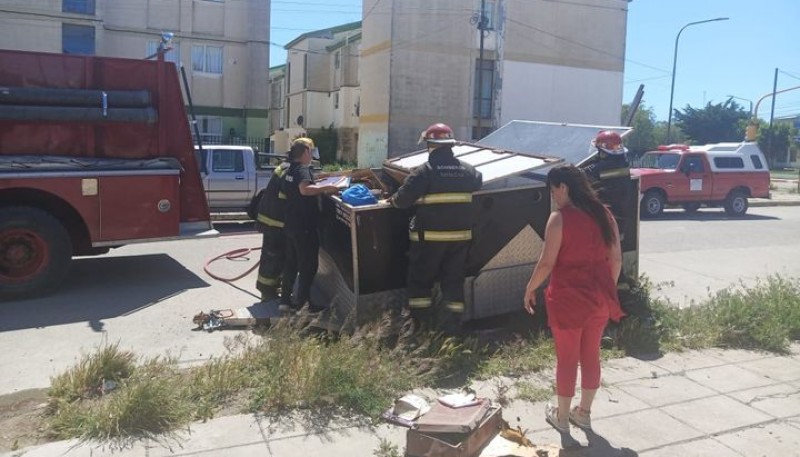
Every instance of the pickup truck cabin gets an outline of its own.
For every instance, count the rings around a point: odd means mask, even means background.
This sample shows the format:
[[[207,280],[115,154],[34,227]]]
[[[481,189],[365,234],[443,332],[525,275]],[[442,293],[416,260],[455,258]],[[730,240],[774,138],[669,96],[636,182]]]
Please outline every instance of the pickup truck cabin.
[[[720,143],[695,146],[680,145],[660,146],[658,150],[645,153],[638,168],[633,169],[633,173],[640,177],[642,197],[640,209],[642,217],[658,217],[666,205],[680,205],[688,212],[697,211],[702,205],[713,206],[723,206],[727,214],[738,217],[744,215],[748,208],[748,198],[768,198],[770,177],[765,157],[754,142],[738,143]]]

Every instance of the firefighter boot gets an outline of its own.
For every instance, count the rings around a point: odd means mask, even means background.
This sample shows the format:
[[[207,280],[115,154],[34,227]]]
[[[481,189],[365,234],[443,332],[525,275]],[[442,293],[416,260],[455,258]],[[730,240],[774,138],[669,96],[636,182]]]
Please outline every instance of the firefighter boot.
[[[463,313],[450,311],[448,310],[443,313],[441,322],[440,329],[445,336],[452,337],[461,337],[464,333],[462,323]]]
[[[399,346],[405,346],[412,349],[419,345],[419,337],[431,328],[432,313],[430,308],[404,310],[402,314],[402,323],[397,344]]]

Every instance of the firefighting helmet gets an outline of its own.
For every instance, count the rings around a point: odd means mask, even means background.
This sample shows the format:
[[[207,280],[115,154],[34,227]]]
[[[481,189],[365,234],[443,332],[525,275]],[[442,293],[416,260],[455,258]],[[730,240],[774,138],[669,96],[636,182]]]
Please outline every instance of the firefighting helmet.
[[[301,144],[309,148],[311,152],[314,159],[319,159],[319,152],[312,139],[307,137],[299,137],[292,141],[292,148],[294,149],[295,146]]]
[[[593,141],[593,145],[602,152],[615,155],[622,154],[628,151],[622,146],[622,138],[618,132],[610,130],[605,130],[599,132]]]
[[[420,138],[420,142],[425,142],[435,144],[451,145],[455,144],[455,141],[452,129],[447,125],[443,123],[436,123],[429,126],[422,134]]]

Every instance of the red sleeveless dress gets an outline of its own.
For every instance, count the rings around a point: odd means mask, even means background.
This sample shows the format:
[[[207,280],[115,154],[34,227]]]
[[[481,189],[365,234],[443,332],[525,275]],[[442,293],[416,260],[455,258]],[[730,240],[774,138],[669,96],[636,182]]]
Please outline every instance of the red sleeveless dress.
[[[616,287],[611,272],[611,266],[608,256],[608,249],[603,240],[600,228],[588,213],[570,205],[560,209],[563,221],[561,246],[545,294],[549,326],[563,329],[582,328],[589,319],[601,315],[617,321],[624,316],[619,303]],[[608,218],[613,217],[607,210]]]

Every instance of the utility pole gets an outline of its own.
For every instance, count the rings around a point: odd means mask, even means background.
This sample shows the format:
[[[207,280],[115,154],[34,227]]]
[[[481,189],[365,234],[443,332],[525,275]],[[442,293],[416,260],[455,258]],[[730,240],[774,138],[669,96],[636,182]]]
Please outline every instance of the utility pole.
[[[773,89],[772,94],[771,107],[771,111],[769,123],[769,136],[767,140],[767,148],[769,153],[769,157],[773,160],[773,165],[775,159],[772,150],[772,144],[773,132],[772,130],[774,117],[775,103],[775,97],[777,90],[778,68],[775,68]]]
[[[477,134],[475,139],[481,138],[482,134],[482,99],[484,56],[484,38],[487,19],[485,15],[485,0],[481,0],[481,7],[480,14],[477,25],[480,34],[479,41],[479,54],[478,65],[477,88]]]

